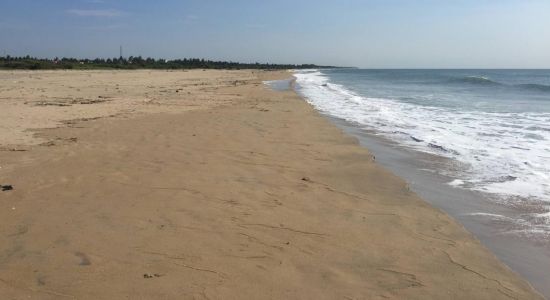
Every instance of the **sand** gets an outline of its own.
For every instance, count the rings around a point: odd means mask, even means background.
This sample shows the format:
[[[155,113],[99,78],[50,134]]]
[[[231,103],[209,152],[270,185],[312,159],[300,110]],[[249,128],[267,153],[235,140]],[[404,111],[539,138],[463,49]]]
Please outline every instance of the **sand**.
[[[526,282],[503,265],[462,226],[412,193],[404,181],[377,165],[372,155],[319,114],[292,91],[276,92],[265,87],[261,80],[290,77],[289,72],[235,71],[188,71],[0,72],[0,128],[3,133],[0,142],[0,185],[11,184],[15,190],[0,192],[0,294],[2,299],[385,299],[541,299]]]

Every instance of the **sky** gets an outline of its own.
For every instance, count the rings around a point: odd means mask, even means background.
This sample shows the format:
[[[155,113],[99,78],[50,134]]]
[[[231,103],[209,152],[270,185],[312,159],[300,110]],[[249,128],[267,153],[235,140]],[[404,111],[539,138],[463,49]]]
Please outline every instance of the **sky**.
[[[188,1],[184,0],[0,0],[0,55],[50,57],[119,57],[119,45],[123,46],[124,56],[137,56],[173,59],[191,57],[244,62],[303,63],[371,68],[550,68],[550,0],[305,0],[229,0],[225,1],[207,0]]]

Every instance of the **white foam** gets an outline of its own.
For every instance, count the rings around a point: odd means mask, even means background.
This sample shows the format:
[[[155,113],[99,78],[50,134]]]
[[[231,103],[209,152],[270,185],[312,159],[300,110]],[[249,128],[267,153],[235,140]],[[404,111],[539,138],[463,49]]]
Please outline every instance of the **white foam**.
[[[520,218],[516,218],[516,219],[506,216],[492,213],[476,212],[477,213],[470,213],[465,215],[469,216],[484,217],[492,220],[505,221],[510,223],[511,224],[521,225],[525,225],[529,223]]]
[[[543,213],[535,214],[535,217],[540,220],[541,220],[541,223],[548,225],[549,229],[550,227],[550,212],[547,212]]]
[[[295,73],[300,90],[308,102],[323,112],[369,128],[410,148],[451,158],[461,163],[464,167],[462,171],[450,175],[457,179],[449,184],[456,186],[466,186],[472,189],[510,197],[523,197],[546,201],[550,201],[550,131],[546,129],[550,123],[550,113],[492,113],[477,111],[461,111],[451,108],[423,106],[388,99],[364,97],[338,84],[330,83],[327,77],[317,70],[308,70]]]
[[[492,218],[503,219],[509,219],[511,218],[502,215],[490,213],[477,212],[475,213],[470,213],[466,215],[473,216],[483,216]]]
[[[462,186],[464,185],[464,181],[459,179],[456,179],[450,182],[448,182],[448,185],[455,186],[455,187]]]
[[[528,215],[520,215],[513,218],[498,214],[490,213],[477,212],[465,215],[485,218],[493,221],[502,222],[502,224],[508,224],[511,229],[507,229],[504,233],[507,234],[520,235],[529,237],[546,242],[546,243],[550,241],[545,238],[550,236],[550,220],[548,217],[548,213]]]

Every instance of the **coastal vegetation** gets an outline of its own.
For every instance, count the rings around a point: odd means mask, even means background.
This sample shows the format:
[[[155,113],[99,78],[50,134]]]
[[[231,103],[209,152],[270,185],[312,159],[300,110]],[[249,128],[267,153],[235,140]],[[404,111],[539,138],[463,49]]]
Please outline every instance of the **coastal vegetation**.
[[[329,66],[319,66],[312,64],[286,64],[254,63],[244,63],[228,61],[217,61],[194,58],[189,58],[169,60],[167,59],[143,58],[140,56],[136,56],[113,58],[77,59],[79,58],[37,58],[28,56],[14,57],[8,55],[0,58],[0,69],[15,69],[38,70],[42,69],[46,70],[51,69],[298,69],[321,68],[329,68]]]

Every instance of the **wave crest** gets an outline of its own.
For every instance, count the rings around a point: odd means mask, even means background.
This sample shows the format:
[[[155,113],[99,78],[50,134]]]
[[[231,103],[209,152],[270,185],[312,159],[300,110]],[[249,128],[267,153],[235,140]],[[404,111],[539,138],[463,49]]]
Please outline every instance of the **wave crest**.
[[[450,80],[452,83],[467,84],[482,86],[500,86],[538,92],[550,92],[550,85],[538,84],[533,83],[517,84],[514,85],[502,83],[494,81],[487,77],[481,76],[464,76],[466,77],[454,78]]]
[[[550,85],[536,84],[518,84],[520,85],[515,85],[519,88],[525,89],[528,90],[543,92],[550,92]]]
[[[453,82],[464,83],[480,85],[502,85],[502,84],[492,80],[487,77],[481,76],[466,76],[459,78],[455,78],[451,80]]]

